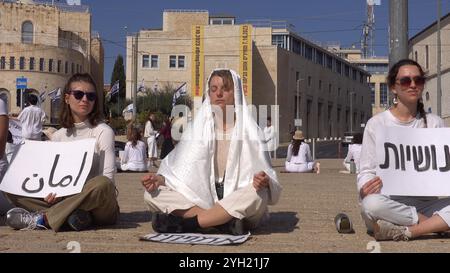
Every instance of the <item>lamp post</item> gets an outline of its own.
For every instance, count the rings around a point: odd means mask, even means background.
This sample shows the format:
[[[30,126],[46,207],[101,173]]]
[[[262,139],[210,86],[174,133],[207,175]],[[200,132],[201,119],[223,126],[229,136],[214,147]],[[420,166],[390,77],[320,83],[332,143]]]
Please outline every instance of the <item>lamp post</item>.
[[[305,79],[299,79],[295,82],[297,83],[296,90],[296,106],[297,104],[296,111],[296,120],[298,123],[296,125],[296,130],[299,130],[302,125],[301,126],[300,113],[300,99],[299,95],[300,91],[300,82],[304,80]]]
[[[354,93],[353,91],[349,93],[350,97],[350,132],[353,133],[353,97],[355,93],[355,91]]]

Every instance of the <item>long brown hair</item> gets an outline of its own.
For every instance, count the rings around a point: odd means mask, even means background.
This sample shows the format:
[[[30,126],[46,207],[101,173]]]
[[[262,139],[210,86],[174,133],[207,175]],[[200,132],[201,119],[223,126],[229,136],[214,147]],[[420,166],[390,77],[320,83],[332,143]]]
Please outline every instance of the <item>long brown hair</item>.
[[[302,140],[293,139],[292,142],[293,147],[292,151],[294,156],[297,156],[299,152],[300,144],[304,142],[303,138]]]
[[[102,121],[102,114],[99,108],[99,96],[96,84],[90,74],[86,73],[76,73],[69,79],[65,86],[63,91],[63,95],[70,94],[71,88],[71,84],[75,82],[83,82],[91,84],[94,88],[97,95],[97,98],[94,103],[93,109],[88,115],[88,119],[91,125],[95,126]],[[61,98],[60,109],[59,120],[62,127],[69,129],[74,128],[74,121],[72,113],[69,105],[63,97]]]
[[[395,85],[397,79],[397,75],[399,71],[399,70],[402,66],[409,65],[416,66],[423,77],[425,76],[425,74],[420,64],[413,60],[409,59],[402,59],[393,65],[390,69],[387,78],[387,83],[392,90]],[[417,112],[419,113],[420,117],[424,119],[425,127],[427,127],[427,121],[426,114],[424,109],[424,105],[421,99],[417,102]]]
[[[134,127],[132,127],[130,131],[130,134],[128,140],[132,142],[132,147],[134,147],[136,146],[138,141],[141,140],[141,134],[139,129]]]

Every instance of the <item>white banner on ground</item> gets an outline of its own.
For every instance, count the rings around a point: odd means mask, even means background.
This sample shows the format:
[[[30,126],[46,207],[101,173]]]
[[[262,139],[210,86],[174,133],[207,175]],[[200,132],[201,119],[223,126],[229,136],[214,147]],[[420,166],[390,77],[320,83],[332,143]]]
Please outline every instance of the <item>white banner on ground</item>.
[[[217,246],[219,245],[240,244],[245,242],[249,238],[250,234],[235,236],[236,235],[214,234],[185,233],[156,233],[154,234],[150,234],[140,237],[140,240],[157,242],[164,243],[182,244],[186,244],[213,245]]]
[[[50,193],[55,193],[59,197],[80,193],[82,189],[91,168],[95,146],[95,138],[70,142],[32,141],[27,141],[19,147],[16,155],[0,184],[0,190],[16,195],[40,198],[46,197]]]
[[[387,127],[376,133],[377,161],[377,168],[376,172],[383,181],[382,194],[391,195],[414,196],[450,196],[450,152],[449,150],[450,128],[409,128]]]

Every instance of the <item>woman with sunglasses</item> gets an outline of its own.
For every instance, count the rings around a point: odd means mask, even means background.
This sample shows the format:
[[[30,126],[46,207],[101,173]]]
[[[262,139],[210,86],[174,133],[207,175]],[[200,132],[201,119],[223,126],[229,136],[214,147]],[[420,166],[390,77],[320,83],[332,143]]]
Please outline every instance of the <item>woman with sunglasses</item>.
[[[439,199],[434,197],[390,196],[379,194],[384,182],[376,174],[376,149],[376,132],[388,127],[417,128],[433,128],[444,127],[442,119],[435,115],[425,112],[422,97],[426,78],[420,65],[412,60],[404,59],[393,65],[387,77],[387,82],[393,94],[393,107],[371,118],[367,123],[364,134],[360,162],[360,172],[357,179],[357,186],[361,201],[361,213],[369,232],[373,232],[375,240],[409,240],[430,233],[436,233],[449,230],[450,218],[450,198]]]
[[[88,138],[95,138],[96,142],[93,163],[85,184],[81,193],[66,197],[59,198],[54,194],[49,194],[44,200],[40,199],[8,195],[15,205],[19,207],[9,211],[7,215],[7,224],[16,229],[51,229],[57,232],[64,225],[75,231],[87,229],[92,225],[114,225],[119,216],[119,208],[116,197],[116,189],[114,183],[115,164],[114,133],[112,129],[103,122],[98,99],[98,92],[94,81],[89,74],[75,74],[68,81],[64,89],[64,95],[61,102],[60,123],[62,128],[52,135],[52,141],[68,142]]]

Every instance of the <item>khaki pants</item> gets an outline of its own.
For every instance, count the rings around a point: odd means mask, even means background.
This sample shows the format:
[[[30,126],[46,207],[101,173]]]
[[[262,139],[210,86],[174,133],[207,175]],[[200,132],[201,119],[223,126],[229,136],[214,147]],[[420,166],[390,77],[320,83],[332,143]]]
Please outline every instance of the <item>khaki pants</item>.
[[[268,217],[267,211],[268,199],[268,189],[266,188],[257,192],[253,185],[251,184],[238,190],[218,201],[218,204],[224,208],[231,216],[239,219],[243,219],[246,226],[251,229],[256,228],[261,222],[264,216]],[[151,212],[157,212],[170,213],[175,210],[186,210],[195,206],[196,205],[188,200],[180,193],[169,188],[169,187],[162,186],[158,189],[150,193],[145,190],[144,199]]]
[[[7,195],[11,202],[17,206],[33,212],[45,212],[49,226],[56,232],[60,229],[72,212],[77,209],[82,209],[91,213],[95,225],[111,225],[116,223],[120,212],[116,197],[116,190],[114,185],[106,176],[97,176],[87,181],[83,188],[82,192],[73,196],[65,197],[60,201],[54,205],[50,205],[42,199],[32,198],[8,194]]]

